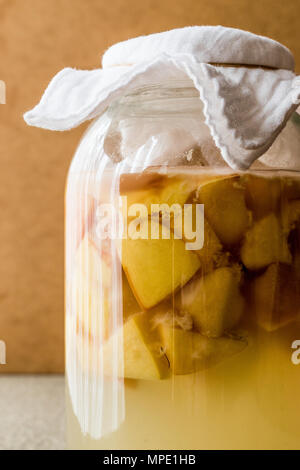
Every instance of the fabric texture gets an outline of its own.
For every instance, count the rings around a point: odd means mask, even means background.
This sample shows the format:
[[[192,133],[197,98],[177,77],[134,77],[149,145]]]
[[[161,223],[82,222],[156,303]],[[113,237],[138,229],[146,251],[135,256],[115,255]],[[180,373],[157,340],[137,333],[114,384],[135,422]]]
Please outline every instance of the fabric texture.
[[[90,71],[65,68],[54,77],[47,88],[39,104],[23,116],[28,124],[52,130],[67,130],[99,115],[114,101],[135,88],[175,80],[188,80],[199,92],[199,96],[204,105],[204,114],[212,136],[224,159],[235,170],[245,170],[270,147],[300,102],[300,77],[296,77],[293,71],[294,65],[293,56],[289,50],[275,41],[243,31],[221,27],[194,26],[132,39],[112,46],[103,56],[103,68]],[[238,64],[238,67],[215,65],[210,63],[227,64]],[[249,68],[244,65],[258,66]]]

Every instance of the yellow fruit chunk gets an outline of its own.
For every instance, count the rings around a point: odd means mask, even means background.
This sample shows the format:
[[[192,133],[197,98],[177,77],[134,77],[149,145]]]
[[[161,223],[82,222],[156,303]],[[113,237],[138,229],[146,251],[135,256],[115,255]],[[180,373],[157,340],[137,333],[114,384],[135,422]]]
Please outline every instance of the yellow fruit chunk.
[[[163,345],[170,363],[171,369],[175,375],[179,375],[188,374],[211,367],[231,356],[240,352],[247,346],[247,342],[241,338],[227,337],[225,336],[217,339],[209,338],[198,333],[193,332],[167,326],[160,326],[163,341]]]
[[[182,312],[178,310],[172,301],[166,301],[162,302],[148,312],[153,316],[151,322],[154,328],[159,327],[162,325],[175,327],[176,326],[182,329],[187,330],[193,330],[193,320],[191,316],[186,312]]]
[[[66,224],[72,224],[72,232],[73,230],[72,242],[74,242],[74,248],[78,248],[78,247],[85,235],[89,230],[93,222],[96,208],[96,200],[88,191],[90,188],[90,181],[86,176],[78,177],[74,178],[69,178],[67,183],[68,189],[66,195]],[[71,244],[69,240],[68,244]]]
[[[99,251],[86,234],[77,251],[75,265],[75,269],[71,284],[72,286],[72,307],[77,313],[77,320],[78,330],[82,330],[83,334],[87,331],[89,335],[101,337],[102,341],[108,336],[109,322],[109,295],[111,272],[111,268],[100,256]]]
[[[237,269],[228,267],[222,267],[206,275],[192,281],[182,289],[177,298],[180,306],[181,311],[186,312],[191,315],[196,329],[204,335],[211,337],[220,337],[227,331],[231,330],[238,322],[243,312],[244,305],[244,301],[239,289],[239,280],[240,274]]]
[[[112,375],[113,367],[117,367],[119,377],[135,379],[156,380],[167,377],[169,370],[169,363],[163,350],[162,345],[157,329],[153,328],[148,313],[141,313],[130,317],[130,319],[110,337],[103,347],[102,351],[104,375],[108,376]]]
[[[88,235],[86,235],[78,248],[76,255],[76,267],[80,272],[83,278],[90,282],[96,282],[101,280],[105,286],[109,284],[111,273],[111,269],[106,259],[100,257],[100,251]]]
[[[163,183],[166,179],[166,175],[156,172],[147,170],[141,173],[122,173],[120,176],[120,183],[119,187],[121,195],[126,195],[128,192],[141,190],[145,190],[145,188],[156,187],[161,187]]]
[[[251,174],[249,174],[244,177],[245,187],[245,193],[246,203],[248,207],[253,213],[255,218],[260,218],[273,211],[274,212],[279,209],[280,204],[282,183],[279,178],[264,177]]]
[[[199,224],[199,229],[204,231],[203,232],[204,239],[202,248],[193,250],[199,257],[204,270],[210,269],[213,264],[218,261],[223,254],[222,249],[222,245],[216,234],[204,216],[204,223]],[[184,208],[181,225],[183,238],[186,242],[194,244],[197,237],[200,239],[198,232],[191,237],[189,233],[191,229],[193,233],[197,231],[196,216],[196,204],[190,204],[189,206]],[[176,221],[175,219],[174,234],[180,233],[176,225]],[[186,225],[188,225],[188,230],[186,226]]]
[[[250,223],[251,218],[245,202],[245,189],[238,176],[233,175],[222,179],[216,179],[200,185],[197,190],[198,202],[203,203],[205,215],[221,242],[226,245],[232,245],[238,243],[242,238]]]
[[[206,172],[196,174],[193,172],[186,172],[184,167],[181,173],[179,167],[177,173],[166,175],[160,173],[150,172],[145,172],[141,174],[122,174],[120,178],[120,192],[121,196],[127,196],[128,200],[128,205],[135,203],[142,203],[146,205],[150,213],[150,208],[151,204],[178,204],[182,205],[188,200],[190,195],[196,190],[200,182],[205,182],[222,178],[221,176]]]
[[[137,189],[129,190],[121,190],[120,192],[122,196],[127,196],[127,208],[129,209],[132,204],[143,204],[147,209],[148,215],[151,216],[151,204],[168,204],[170,207],[174,204],[179,204],[181,207],[186,201],[192,192],[197,188],[198,182],[194,177],[190,178],[183,176],[164,177],[160,176],[150,182],[146,189],[138,187]],[[124,181],[122,187],[124,187]]]
[[[76,260],[76,266],[72,282],[72,295],[73,305],[77,312],[77,318],[78,330],[82,330],[83,334],[88,331],[89,336],[97,336],[103,340],[109,336],[112,327],[111,310],[111,279],[112,273],[108,258],[104,256],[101,258],[99,250],[86,235],[78,250]],[[123,321],[127,320],[131,314],[132,315],[141,311],[141,307],[138,304],[131,290],[124,272],[122,272],[122,284],[118,289],[118,294],[122,295],[123,309]]]
[[[251,300],[257,323],[263,328],[268,331],[272,331],[284,326],[289,323],[299,318],[300,310],[300,289],[299,282],[296,277],[293,268],[287,265],[275,263],[268,266],[264,273],[256,277],[252,282],[250,290]]]
[[[150,226],[147,221],[141,221],[141,231],[144,232],[143,227],[147,225],[145,230],[148,235],[148,239],[136,239],[128,238],[123,240],[122,247],[122,264],[130,285],[137,300],[143,308],[148,309],[154,306],[168,296],[178,288],[184,285],[195,273],[199,269],[201,264],[197,255],[191,251],[186,250],[185,243],[179,239],[174,239],[173,233],[169,231],[169,239],[153,239],[153,234],[149,232]],[[160,224],[153,224],[154,228],[161,229]]]
[[[123,321],[125,322],[130,316],[141,312],[141,308],[137,302],[135,297],[130,287],[125,274],[126,273],[122,272],[122,287],[123,309]]]
[[[284,233],[289,234],[290,231],[296,227],[296,223],[300,220],[300,200],[291,200],[293,201],[285,202],[282,206],[282,222]]]
[[[283,187],[284,195],[286,198],[291,200],[296,199],[300,199],[300,178],[298,177],[285,177],[287,178],[283,178]]]
[[[287,242],[287,238],[277,217],[273,214],[269,214],[268,216],[255,222],[250,230],[246,234],[241,250],[241,260],[246,267],[251,270],[258,270],[274,262],[280,262],[290,264],[292,260],[290,251]]]
[[[221,243],[208,221],[204,219],[204,243],[202,249],[198,250],[197,249],[197,253],[200,258],[201,262],[205,264],[209,264],[212,260],[216,261],[220,257],[222,249]]]

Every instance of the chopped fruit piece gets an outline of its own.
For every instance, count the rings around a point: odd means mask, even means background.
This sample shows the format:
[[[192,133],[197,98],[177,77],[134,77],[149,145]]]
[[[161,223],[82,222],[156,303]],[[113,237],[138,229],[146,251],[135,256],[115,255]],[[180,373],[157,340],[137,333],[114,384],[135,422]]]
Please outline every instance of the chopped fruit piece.
[[[274,263],[269,266],[264,273],[255,278],[252,282],[250,290],[251,300],[256,318],[258,324],[267,331],[273,331],[299,318],[300,310],[300,291],[299,282],[296,277],[293,268],[287,265],[278,263]]]
[[[87,195],[87,200],[84,205],[84,203],[82,203],[82,205],[80,213],[82,218],[81,225],[81,231],[80,233],[78,242],[80,242],[84,236],[88,231],[92,225],[92,224],[94,217],[96,205],[96,201],[91,195]]]
[[[154,172],[146,171],[142,173],[124,173],[120,175],[120,184],[119,186],[121,195],[126,195],[128,192],[140,190],[144,190],[149,187],[159,187],[163,185],[163,183],[166,179],[166,175],[161,174]]]
[[[245,193],[246,203],[248,207],[252,211],[255,218],[260,218],[273,211],[274,212],[280,207],[281,187],[281,180],[278,178],[263,177],[249,174],[244,177],[245,185]]]
[[[171,369],[175,375],[180,375],[192,373],[211,367],[231,356],[240,352],[247,346],[247,342],[239,338],[230,337],[225,336],[217,339],[209,338],[198,333],[162,325],[160,329],[163,340],[163,345],[170,363]]]
[[[221,255],[222,246],[217,236],[207,220],[204,220],[204,243],[202,249],[196,251],[202,263],[209,264],[211,260],[215,261],[219,259]]]
[[[173,176],[168,176],[157,173],[144,173],[140,175],[132,174],[123,174],[120,178],[120,192],[121,196],[127,196],[128,205],[136,203],[142,203],[146,205],[150,214],[150,208],[151,204],[169,204],[167,205],[178,204],[183,205],[197,188],[200,182],[206,182],[223,178],[222,176],[217,175],[203,171],[201,174],[187,173],[178,174]]]
[[[111,275],[111,268],[100,256],[99,251],[86,235],[79,247],[77,252],[76,263],[74,274],[72,281],[72,298],[75,302],[74,308],[77,310],[77,322],[78,328],[88,332],[88,335],[101,337],[101,341],[108,337],[109,325],[109,291]]]
[[[239,177],[240,176],[233,175],[222,179],[218,179],[199,185],[197,192],[198,202],[204,203],[204,213],[219,239],[226,245],[233,245],[240,241],[250,224],[251,215],[246,206],[245,199],[245,189]]]
[[[111,268],[108,263],[103,261],[103,257],[107,262],[108,257],[101,256],[100,247],[97,247],[87,234],[82,241],[77,251],[76,256],[76,265],[77,269],[80,269],[82,276],[90,282],[94,282],[99,281],[103,282],[106,287],[110,282],[111,272]]]
[[[203,245],[201,249],[197,250],[198,249],[193,250],[199,257],[203,267],[206,271],[205,267],[210,268],[214,263],[219,261],[220,257],[224,255],[222,251],[222,245],[216,234],[212,228],[209,222],[204,218],[204,239]],[[190,229],[194,231],[196,230],[196,209],[195,204],[192,204],[187,207],[187,205],[182,215],[182,232],[184,240],[189,243],[194,243],[196,239],[196,235],[194,238],[186,238],[187,228],[183,225],[188,223]],[[180,233],[176,227],[176,221],[175,219],[174,234]],[[200,224],[200,230],[203,230],[203,224]]]
[[[75,292],[74,298],[78,315],[78,328],[87,329],[90,335],[95,336],[99,336],[104,333],[103,339],[108,337],[111,328],[110,315],[110,295],[111,269],[107,263],[105,257],[101,258],[99,249],[86,236],[79,247],[77,254],[76,267],[73,280],[73,292]],[[125,321],[132,315],[141,312],[141,308],[137,302],[128,283],[125,273],[122,272],[123,321]],[[121,288],[117,291],[121,293]]]
[[[113,362],[115,347],[118,373],[120,377],[135,379],[139,379],[158,380],[167,377],[169,370],[169,363],[163,350],[161,341],[157,329],[152,327],[148,313],[141,313],[131,317],[122,327],[118,329],[114,335],[110,337],[104,345],[102,350],[104,365],[104,374],[108,376],[112,374],[113,366],[116,366]]]
[[[132,315],[141,312],[141,308],[137,302],[135,297],[130,287],[125,274],[126,273],[122,272],[122,285],[123,307],[123,321],[125,321]]]
[[[157,217],[162,222],[166,221],[173,230],[174,226],[174,220],[184,212],[182,207],[190,196],[195,190],[198,184],[195,178],[179,177],[180,176],[172,177],[161,176],[154,180],[148,189],[143,189],[138,187],[139,189],[124,191],[120,191],[121,197],[126,196],[126,200],[122,198],[122,210],[125,226],[135,217],[148,218],[152,216]]]
[[[151,239],[151,233],[148,234],[148,239],[134,239],[128,238],[123,240],[122,247],[122,264],[130,285],[136,298],[142,307],[146,309],[151,308],[168,296],[174,291],[185,284],[195,273],[199,269],[201,264],[197,255],[191,251],[186,250],[185,244],[182,240],[174,239],[173,233],[168,232],[169,239]],[[147,231],[147,224],[150,231],[150,224],[146,221],[140,221],[141,233],[145,230]],[[155,228],[160,230],[161,226],[157,223]]]
[[[191,194],[198,186],[198,180],[194,178],[180,177],[166,177],[155,180],[150,185],[149,189],[139,189],[123,192],[121,190],[121,196],[127,196],[127,209],[133,204],[141,204],[145,205],[149,216],[151,215],[151,204],[168,204],[170,207],[175,204],[183,205]]]
[[[296,199],[300,199],[300,179],[299,177],[295,177],[291,178],[292,177],[288,177],[283,179],[283,186],[284,194],[287,198],[291,200]]]
[[[296,227],[296,223],[299,221],[300,217],[300,200],[292,200],[287,203],[283,204],[282,211],[282,222],[284,233],[289,234],[290,231]]]
[[[77,321],[77,331],[80,332],[81,330],[83,335],[87,334],[90,338],[97,336],[102,343],[109,335],[109,309],[110,311],[109,296],[107,292],[101,296],[99,294],[99,287],[96,283],[80,282],[78,285],[76,280],[75,282],[74,289],[77,289],[75,300],[76,301]]]
[[[152,316],[152,320],[151,322],[154,328],[162,325],[166,325],[174,327],[177,326],[184,330],[192,330],[193,326],[193,320],[191,316],[186,312],[181,312],[172,306],[170,302],[164,302],[159,303],[159,305],[150,310]]]
[[[244,305],[244,301],[239,289],[239,284],[240,272],[237,268],[222,267],[204,276],[192,281],[179,293],[177,298],[181,311],[186,312],[192,316],[195,328],[205,335],[211,337],[218,337],[223,335],[227,331],[231,330],[238,322],[243,312]]]
[[[188,198],[191,194],[195,190],[197,186],[197,182],[195,178],[182,178],[178,177],[170,179],[169,183],[161,190],[159,197],[159,203],[166,203],[171,206],[174,203],[182,205],[186,202]]]
[[[246,233],[245,239],[241,249],[241,258],[244,265],[251,270],[259,270],[274,262],[280,262],[290,264],[292,260],[290,251],[288,245],[287,238],[278,219],[273,213],[254,223],[252,228]]]
[[[94,197],[88,193],[90,182],[85,179],[76,179],[76,181],[68,181],[68,190],[66,196],[67,203],[66,220],[69,225],[73,228],[73,232],[74,249],[77,249],[83,238],[90,228],[92,224],[94,217],[96,205],[96,201]]]

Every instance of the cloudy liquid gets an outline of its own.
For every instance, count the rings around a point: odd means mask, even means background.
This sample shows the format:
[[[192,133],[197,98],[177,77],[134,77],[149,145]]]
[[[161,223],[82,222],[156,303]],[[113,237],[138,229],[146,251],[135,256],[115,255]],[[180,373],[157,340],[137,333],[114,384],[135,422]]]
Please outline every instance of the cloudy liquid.
[[[69,399],[68,444],[70,449],[219,449],[300,449],[300,409],[299,405],[300,381],[300,365],[294,365],[291,360],[292,352],[291,345],[296,336],[295,327],[285,329],[283,341],[278,339],[277,334],[271,334],[272,338],[260,338],[261,348],[254,344],[238,356],[215,368],[192,376],[180,376],[160,382],[141,381],[125,385],[125,398],[126,412],[125,419],[117,431],[98,440],[82,435],[78,421],[74,415]]]
[[[68,423],[68,448],[73,449],[192,449],[300,449],[300,319],[295,318],[272,331],[267,331],[254,321],[255,313],[249,307],[249,296],[243,292],[246,300],[245,312],[238,326],[239,330],[247,339],[248,345],[243,351],[209,368],[184,375],[176,375],[171,372],[170,376],[161,380],[124,379],[124,415],[115,431],[104,433],[100,439],[93,438],[88,432],[82,432],[82,426],[73,409],[72,400],[67,389]],[[124,191],[132,189],[132,177],[123,183]],[[249,273],[250,278],[260,275],[265,268]],[[128,312],[132,307],[132,303],[123,304],[123,311]],[[95,392],[90,388],[85,396],[87,400]],[[110,396],[106,397],[106,406],[110,406]],[[298,300],[295,300],[295,310],[299,310]],[[232,256],[239,256],[235,247]],[[291,298],[295,295],[291,287]]]

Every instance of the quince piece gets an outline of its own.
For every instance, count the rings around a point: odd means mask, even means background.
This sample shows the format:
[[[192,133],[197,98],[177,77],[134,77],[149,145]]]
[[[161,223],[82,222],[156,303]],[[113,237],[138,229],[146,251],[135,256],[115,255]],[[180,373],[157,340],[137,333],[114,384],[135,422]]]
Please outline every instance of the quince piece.
[[[105,375],[112,375],[114,356],[114,351],[116,351],[115,356],[119,377],[135,379],[156,380],[166,378],[169,372],[169,363],[163,350],[161,340],[157,329],[152,326],[148,313],[140,313],[130,317],[128,321],[111,336],[103,346],[102,352],[104,365],[103,369]]]
[[[298,177],[287,177],[283,179],[283,185],[284,195],[285,195],[287,199],[292,200],[296,199],[300,199],[300,178]]]
[[[246,206],[245,199],[245,189],[239,176],[231,175],[222,179],[218,178],[208,182],[200,184],[197,191],[198,202],[203,203],[205,215],[221,242],[226,245],[234,245],[240,241],[250,224],[251,219],[251,215]]]
[[[77,326],[78,330],[87,331],[90,336],[101,336],[102,341],[108,336],[109,324],[109,293],[111,273],[111,268],[104,259],[101,258],[98,250],[90,239],[87,234],[82,241],[77,251],[75,265],[75,269],[72,280],[72,293],[73,307],[77,313]]]
[[[178,326],[180,328],[184,330],[193,330],[193,320],[191,316],[187,312],[183,312],[177,309],[173,302],[169,301],[162,302],[148,312],[152,315],[152,322],[153,328],[161,327],[161,325],[174,327]]]
[[[76,303],[75,307],[78,315],[78,329],[88,330],[89,335],[94,336],[98,336],[103,335],[103,339],[109,336],[112,325],[110,315],[111,306],[110,305],[111,291],[110,287],[112,273],[109,265],[107,256],[101,257],[99,250],[90,239],[87,235],[82,242],[77,252],[76,267],[72,283],[73,293],[73,297]],[[141,308],[137,302],[128,283],[125,273],[122,270],[122,289],[118,291],[122,294],[123,310],[123,321],[125,321],[132,315],[141,312]]]
[[[289,323],[299,318],[300,310],[300,293],[299,282],[292,267],[284,264],[277,263],[273,263],[260,275],[255,278],[252,282],[250,290],[251,300],[256,317],[256,320],[259,326],[268,331],[272,331],[284,326]]]
[[[297,223],[300,219],[300,200],[293,200],[283,204],[282,209],[282,222],[284,233],[289,234],[290,231],[296,227]]]
[[[247,342],[239,337],[236,338],[227,336],[215,339],[204,336],[199,333],[193,332],[171,327],[163,324],[160,328],[163,341],[163,346],[166,352],[170,365],[171,369],[175,375],[181,375],[193,373],[213,366],[229,357],[242,351],[247,346]]]
[[[222,245],[215,232],[204,216],[204,226],[201,222],[200,228],[203,232],[204,239],[202,248],[193,250],[199,257],[204,270],[210,269],[214,262],[217,262],[224,253],[222,251]],[[185,242],[194,244],[197,237],[201,239],[198,233],[192,237],[188,233],[190,230],[194,232],[197,228],[196,221],[196,204],[190,204],[189,206],[185,206],[181,219],[182,235]],[[175,234],[180,233],[177,227],[177,222],[175,218],[174,231]],[[184,224],[188,224],[188,229]]]
[[[180,306],[180,310],[191,315],[196,329],[204,335],[210,337],[220,337],[226,332],[232,329],[239,321],[244,309],[244,301],[239,289],[239,285],[240,273],[238,269],[230,267],[221,267],[206,275],[192,281],[182,289],[177,298]]]
[[[198,182],[195,178],[189,178],[185,176],[162,177],[154,179],[148,186],[147,189],[141,188],[120,192],[122,196],[127,196],[127,211],[132,204],[144,204],[150,217],[151,215],[151,204],[166,204],[170,207],[174,204],[179,204],[181,207],[186,201],[192,192],[197,188]]]
[[[66,223],[68,226],[72,226],[72,231],[73,233],[72,240],[68,240],[74,242],[74,248],[77,249],[85,235],[89,230],[94,219],[96,204],[96,200],[87,190],[89,185],[86,178],[70,178],[68,182],[66,196],[66,205],[67,209],[66,214]]]
[[[130,316],[141,312],[141,308],[137,302],[135,297],[130,287],[124,271],[122,273],[122,287],[123,309],[123,321],[125,322]]]
[[[135,296],[142,308],[149,309],[157,304],[191,279],[191,278],[201,266],[200,260],[196,254],[186,249],[185,244],[182,240],[174,238],[174,234],[170,231],[167,235],[170,239],[153,238],[150,232],[150,225],[147,220],[140,220],[141,233],[148,232],[148,238],[143,239],[141,238],[135,239],[128,237],[122,241],[122,264],[130,285]],[[152,224],[158,231],[164,229],[158,224]]]
[[[219,259],[221,255],[222,249],[222,245],[216,234],[209,223],[205,218],[204,221],[204,240],[203,247],[199,250],[196,251],[202,263],[206,265],[210,264],[212,260],[215,261]]]
[[[124,217],[133,217],[127,212],[131,205],[136,204],[144,204],[149,217],[151,214],[151,206],[155,204],[167,204],[170,209],[173,203],[182,207],[191,197],[201,182],[207,182],[211,180],[221,179],[216,175],[203,172],[200,174],[185,173],[172,175],[163,175],[155,173],[147,173],[139,175],[129,174],[122,175],[120,181],[120,195],[127,198],[126,204],[122,207]],[[155,207],[152,211],[155,212]]]
[[[161,187],[166,178],[167,175],[152,171],[146,171],[139,173],[122,173],[120,176],[120,184],[119,186],[121,195],[125,195],[129,192],[133,191],[144,190],[149,187]]]
[[[110,255],[109,257],[108,248],[105,244],[105,239],[98,247],[89,234],[86,234],[79,247],[76,254],[76,269],[80,271],[82,277],[89,282],[102,282],[106,286],[110,286],[111,274]]]
[[[244,265],[250,270],[259,270],[274,262],[278,262],[290,264],[292,260],[287,240],[287,236],[284,233],[283,228],[275,214],[272,213],[254,223],[252,227],[246,234],[241,250],[241,259]]]
[[[275,178],[259,176],[251,174],[249,174],[244,177],[245,185],[245,193],[246,203],[248,207],[252,211],[255,218],[260,218],[273,211],[274,212],[278,210],[280,206],[281,194],[281,182],[280,178]]]

